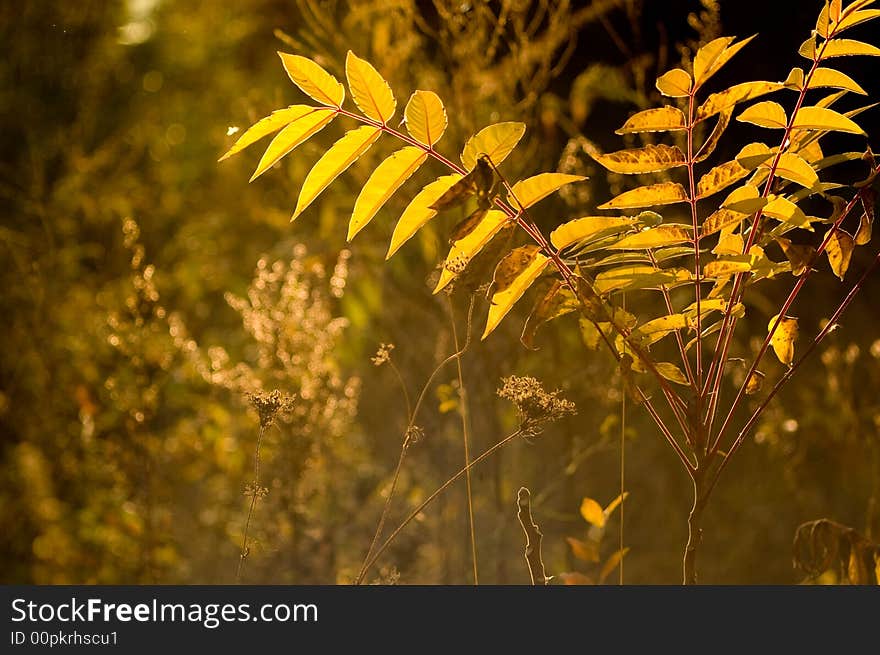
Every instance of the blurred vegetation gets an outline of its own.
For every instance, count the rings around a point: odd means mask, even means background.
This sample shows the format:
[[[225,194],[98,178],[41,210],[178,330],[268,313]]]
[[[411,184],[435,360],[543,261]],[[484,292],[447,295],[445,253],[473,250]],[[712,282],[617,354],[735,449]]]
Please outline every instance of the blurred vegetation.
[[[592,182],[563,197],[568,209],[590,207],[622,185],[591,162],[620,119],[654,101],[654,76],[730,25],[717,3],[640,0],[462,2],[255,0],[236,2],[129,0],[116,2],[28,3],[0,7],[0,35],[8,53],[0,62],[0,274],[3,335],[0,345],[0,548],[3,583],[222,583],[234,581],[251,497],[257,493],[241,580],[254,583],[341,583],[353,580],[368,549],[407,426],[407,405],[393,368],[370,363],[380,343],[396,344],[391,356],[411,397],[455,346],[451,320],[464,338],[468,298],[431,297],[429,283],[452,222],[443,216],[384,266],[385,246],[405,200],[392,200],[350,250],[343,242],[349,207],[371,167],[356,165],[293,226],[288,221],[298,187],[314,159],[342,132],[335,125],[252,186],[242,184],[256,162],[254,155],[216,164],[238,130],[293,100],[295,92],[277,62],[276,48],[310,55],[338,74],[348,48],[374,63],[395,89],[434,89],[455,116],[446,139],[457,144],[485,123],[516,119],[530,124],[514,176],[549,169],[589,175]],[[827,516],[877,542],[880,527],[880,361],[874,281],[849,311],[831,346],[781,395],[719,489],[707,521],[701,580],[720,583],[792,583],[806,575],[792,566],[792,543],[798,524]],[[472,344],[462,359],[474,453],[493,445],[516,425],[515,411],[495,394],[505,375],[532,375],[576,404],[578,414],[555,423],[537,440],[519,440],[472,471],[480,583],[527,583],[515,493],[527,485],[549,575],[579,569],[567,538],[590,541],[579,508],[585,495],[607,506],[619,494],[620,386],[612,364],[583,350],[577,330],[547,329],[536,355],[519,347],[517,321],[507,321],[483,344]],[[631,409],[626,418],[626,583],[677,583],[690,491],[676,461],[643,413]],[[465,484],[460,482],[419,515],[382,558],[381,582],[466,583],[472,580]],[[458,377],[453,366],[442,369],[430,390],[388,520],[394,525],[463,465]],[[765,42],[750,61],[770,79],[784,79],[787,63],[768,71],[767,52],[791,54],[811,27],[782,26],[751,8],[730,16],[742,33],[761,31]],[[296,396],[292,411],[281,414],[260,440],[258,483],[253,470],[261,419],[247,398],[276,390]],[[811,295],[815,320],[840,289],[829,283]],[[616,548],[616,512],[601,542],[603,563]],[[487,303],[478,296],[475,315],[485,315]]]

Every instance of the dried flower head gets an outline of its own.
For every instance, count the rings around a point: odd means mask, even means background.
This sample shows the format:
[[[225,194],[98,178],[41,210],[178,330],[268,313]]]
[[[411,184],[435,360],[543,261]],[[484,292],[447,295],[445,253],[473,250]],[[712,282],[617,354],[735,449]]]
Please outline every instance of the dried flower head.
[[[424,430],[420,427],[416,425],[410,425],[406,430],[405,436],[407,445],[414,445],[420,442],[424,436]]]
[[[535,436],[541,432],[543,423],[555,421],[563,417],[567,414],[576,414],[576,408],[574,403],[559,397],[560,391],[546,392],[539,381],[532,377],[511,376],[502,379],[503,386],[497,392],[499,396],[511,401],[516,407],[520,422],[520,428],[526,436]]]
[[[270,392],[259,391],[246,394],[250,403],[259,414],[261,428],[266,428],[272,425],[279,413],[287,413],[292,411],[294,407],[294,396],[280,391],[276,389]]]
[[[378,367],[390,361],[391,357],[391,353],[395,347],[394,344],[389,344],[381,343],[376,353],[377,354],[370,359],[373,365]]]

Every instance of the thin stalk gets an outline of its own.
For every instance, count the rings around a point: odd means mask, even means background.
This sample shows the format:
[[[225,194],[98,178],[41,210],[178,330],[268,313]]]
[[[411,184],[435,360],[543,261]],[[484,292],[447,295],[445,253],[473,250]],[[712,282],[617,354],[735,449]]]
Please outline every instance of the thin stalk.
[[[674,332],[683,366],[689,383],[692,389],[695,394],[699,392],[699,388],[696,384],[690,362],[687,356],[684,343],[680,329],[676,329]],[[660,289],[663,296],[668,315],[674,315],[674,311],[667,285],[660,285]],[[657,262],[652,250],[648,248],[647,253],[653,266],[657,269]]]
[[[469,422],[468,401],[462,369],[461,357],[457,357],[456,362],[459,390],[460,414],[461,418],[466,476],[466,487],[470,540],[474,585],[479,585],[478,564],[472,488],[472,484],[469,465],[470,465]],[[454,314],[454,306],[449,295],[449,307],[453,338],[456,351],[460,350],[458,334]],[[471,294],[470,305],[468,312],[468,326],[470,326],[470,319],[474,304],[474,296]]]
[[[368,560],[364,567],[364,575],[374,565],[376,561],[393,542],[403,529],[435,499],[461,477],[467,473],[470,469],[490,456],[496,451],[514,439],[522,435],[522,430],[518,430],[504,438],[486,450],[470,462],[468,466],[464,467],[440,486],[406,517]]]
[[[776,383],[767,396],[754,411],[740,432],[726,455],[721,461],[710,481],[707,491],[711,492],[732,455],[740,448],[749,432],[760,417],[763,412],[784,384],[788,382],[807,357],[812,353],[819,344],[835,327],[839,318],[846,309],[863,286],[867,278],[880,264],[880,251],[832,315],[824,327],[817,335],[802,354]]]
[[[710,448],[710,452],[716,452],[728,426],[745,393],[749,379],[756,371],[764,355],[767,351],[774,335],[782,320],[798,296],[814,269],[809,265],[798,279],[785,301],[762,344],[745,377],[722,425]],[[824,252],[831,239],[845,219],[860,199],[861,194],[856,194],[848,203],[835,222],[827,232],[814,257],[814,261]]]
[[[261,424],[258,436],[254,456],[254,476],[252,486],[252,495],[242,540],[242,544],[236,574],[236,582],[240,584],[242,575],[244,562],[249,554],[248,540],[249,528],[259,493],[260,473],[260,450],[261,444],[265,431],[265,426]]]
[[[524,208],[520,211],[515,210],[500,198],[495,198],[495,205],[529,235],[551,260],[569,287],[577,296],[577,286],[574,280],[575,274],[562,259],[559,253],[547,240],[535,224],[528,221]],[[336,113],[372,126],[411,145],[420,149],[455,172],[465,176],[468,172],[438,152],[432,147],[421,143],[407,135],[385,124],[337,107]],[[674,411],[683,415],[684,403],[640,347],[630,341],[630,331],[611,320],[612,327],[630,346],[657,380]],[[503,180],[509,192],[511,186]]]
[[[725,364],[722,355],[726,356],[738,319],[732,314],[733,308],[739,301],[744,290],[744,281],[749,272],[741,272],[736,275],[728,304],[725,310],[715,348],[715,355],[710,366],[710,372],[706,379],[707,385],[703,387],[701,395],[706,396],[709,380],[713,379],[712,372],[714,368],[722,369],[714,377],[713,395],[717,397],[719,392]],[[822,59],[827,44],[834,35],[830,35],[821,48],[814,56],[812,64],[804,79],[803,87],[800,91],[794,108],[786,126],[779,146],[770,166],[767,179],[762,192],[762,198],[767,198],[776,179],[776,174],[781,158],[790,142],[790,138],[797,115],[803,105],[810,82]],[[760,223],[763,213],[763,208],[756,212],[748,238],[744,246],[743,253],[747,253],[755,243],[760,230]]]

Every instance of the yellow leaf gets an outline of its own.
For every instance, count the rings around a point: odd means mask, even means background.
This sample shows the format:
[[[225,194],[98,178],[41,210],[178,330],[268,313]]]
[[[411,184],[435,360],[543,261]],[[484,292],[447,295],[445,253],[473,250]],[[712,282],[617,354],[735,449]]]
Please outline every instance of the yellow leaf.
[[[656,84],[657,89],[664,95],[671,97],[685,97],[689,95],[692,83],[691,77],[686,71],[676,68],[667,72],[657,79]]]
[[[750,214],[755,212],[764,207],[767,203],[767,199],[763,198],[755,185],[745,184],[730,193],[722,203],[722,208],[744,214]]]
[[[706,237],[722,230],[728,227],[739,224],[747,215],[743,213],[722,208],[716,211],[705,219],[701,227],[701,237]]]
[[[629,492],[624,492],[623,494],[619,495],[606,506],[603,511],[605,516],[607,520],[616,509],[619,506],[625,501],[629,494]]]
[[[527,245],[515,249],[503,257],[496,267],[492,286],[493,292],[486,326],[481,338],[484,339],[493,331],[514,305],[543,271],[551,260],[540,252],[540,248],[535,245]]]
[[[602,209],[627,208],[638,208],[656,206],[688,201],[687,193],[681,183],[663,182],[637,188],[620,194],[597,208]]]
[[[531,350],[538,350],[534,345],[534,339],[539,328],[545,323],[559,317],[577,310],[579,306],[577,299],[566,284],[560,280],[555,280],[545,294],[538,299],[530,313],[520,338],[523,345]]]
[[[602,585],[607,578],[620,564],[623,559],[630,549],[629,546],[612,554],[605,562],[600,572],[598,580],[598,584]]]
[[[402,214],[394,230],[386,259],[388,259],[426,223],[437,214],[437,210],[430,208],[436,201],[440,197],[463,176],[454,173],[439,178],[426,186],[414,197]]]
[[[814,60],[816,53],[816,40],[815,35],[811,36],[802,43],[798,50],[798,54],[809,60]]]
[[[812,231],[810,220],[799,207],[786,198],[782,197],[776,197],[771,200],[764,206],[763,211],[764,215],[775,218],[785,223]]]
[[[396,107],[396,101],[388,84],[370,63],[356,56],[352,51],[348,51],[345,65],[346,75],[352,97],[357,106],[367,117],[384,124],[394,115]]]
[[[650,145],[640,148],[623,150],[603,155],[593,155],[594,159],[607,169],[613,172],[625,174],[637,174],[662,171],[671,168],[684,165],[686,161],[685,156],[677,146],[658,145]]]
[[[750,172],[741,166],[738,161],[733,160],[714,167],[699,179],[697,190],[697,195],[698,199],[702,199],[720,191],[732,185],[746,177]]]
[[[751,265],[746,257],[739,259],[721,259],[705,263],[703,275],[707,278],[716,278],[751,271]]]
[[[774,152],[764,143],[757,142],[746,145],[742,148],[735,158],[741,166],[750,171],[755,170],[759,166],[774,156]]]
[[[635,133],[671,131],[678,131],[687,129],[684,114],[677,107],[665,106],[659,108],[643,110],[631,116],[616,133],[620,135]]]
[[[721,37],[714,40],[699,49],[694,60],[694,70],[695,88],[699,88],[703,84],[754,38],[754,35],[738,43],[730,45],[735,37]]]
[[[664,378],[675,383],[682,385],[689,385],[689,383],[686,376],[680,368],[673,364],[668,362],[656,362],[655,367],[656,371]]]
[[[823,58],[829,58],[843,56],[855,56],[859,55],[876,56],[880,56],[880,48],[867,43],[849,39],[834,39],[826,43],[822,54]]]
[[[854,237],[854,241],[855,245],[865,245],[870,242],[872,235],[872,229],[873,217],[866,212],[861,215],[860,220],[859,227]]]
[[[381,129],[372,126],[366,125],[349,131],[331,146],[309,172],[302,186],[292,220],[299,216],[324,189],[339,175],[343,172],[367,150],[381,136]]]
[[[599,554],[598,543],[591,541],[583,541],[570,537],[566,537],[566,540],[569,544],[575,557],[580,560],[596,564],[599,560]]]
[[[776,240],[791,264],[792,274],[796,276],[800,276],[805,272],[812,262],[816,252],[814,247],[806,245],[799,245],[793,244],[790,240],[783,237],[777,237]]]
[[[773,329],[779,318],[779,323],[771,338],[770,343],[776,355],[780,362],[791,367],[794,357],[794,344],[798,337],[798,319],[793,317],[784,316],[780,319],[778,314],[772,318],[768,325],[768,332]]]
[[[486,154],[496,167],[510,154],[522,137],[526,128],[525,124],[518,122],[504,122],[491,125],[481,130],[475,135],[468,139],[461,154],[461,160],[467,170],[473,169],[480,154]]]
[[[831,109],[813,106],[814,107],[802,107],[795,116],[793,128],[814,129],[852,133],[865,135],[865,133],[855,122],[843,115]]]
[[[833,271],[836,276],[843,280],[850,263],[852,253],[855,247],[854,238],[845,231],[838,228],[833,233],[829,239],[826,246],[826,253],[830,264]]]
[[[737,118],[738,121],[751,123],[766,128],[776,128],[783,129],[787,126],[788,120],[785,111],[782,106],[775,102],[769,101],[764,101],[751,106],[742,112]]]
[[[349,227],[347,239],[349,241],[368,223],[391,196],[424,162],[428,155],[419,147],[409,146],[401,149],[391,155],[378,166],[364,185],[355,203]]]
[[[336,112],[329,108],[311,108],[311,111],[292,121],[273,138],[262,157],[250,181],[253,181],[299,145],[322,129],[334,119]]]
[[[617,250],[636,249],[657,248],[682,243],[691,242],[691,235],[686,226],[669,224],[647,229],[637,233],[627,236],[615,243],[607,246],[606,250]]]
[[[797,155],[789,152],[785,152],[780,155],[775,172],[778,176],[801,185],[806,188],[811,189],[815,188],[819,181],[816,171],[805,161]]]
[[[828,68],[820,67],[815,70],[808,84],[808,88],[834,88],[847,90],[862,95],[867,95],[867,92],[849,76],[837,70]]]
[[[759,392],[762,388],[765,375],[762,371],[755,370],[746,382],[745,393],[748,395],[752,395]]]
[[[333,76],[312,60],[301,56],[278,52],[285,70],[292,81],[305,93],[323,105],[340,108],[344,99],[345,93],[343,85]]]
[[[728,234],[722,233],[716,246],[712,249],[712,253],[716,255],[741,255],[744,250],[744,241],[742,236],[738,234]]]
[[[688,323],[686,317],[682,314],[675,314],[660,317],[647,322],[637,328],[633,331],[633,335],[639,342],[645,346],[649,346],[659,341],[663,338],[677,330],[688,328]]]
[[[606,523],[606,516],[603,509],[596,501],[588,497],[584,497],[580,506],[580,513],[584,520],[593,525],[600,528],[604,527]]]
[[[453,243],[444,263],[439,280],[433,292],[435,294],[447,286],[457,275],[463,271],[471,260],[510,219],[501,210],[489,210],[483,219],[471,232],[461,239]]]
[[[842,18],[835,28],[835,33],[839,34],[841,32],[862,23],[880,16],[880,10],[875,9],[871,10],[855,11]]]
[[[737,104],[784,88],[784,84],[774,82],[754,81],[735,85],[723,91],[711,94],[696,112],[696,120],[702,120],[733,107]]]
[[[714,151],[729,123],[733,112],[732,108],[726,108],[721,111],[714,127],[708,138],[706,139],[694,158],[695,162],[701,162],[708,158]]]
[[[517,182],[512,186],[508,197],[511,204],[514,208],[528,208],[567,184],[586,180],[586,177],[559,173],[542,173]]]
[[[800,91],[803,89],[805,76],[802,68],[794,67],[790,72],[783,84],[785,88]]]
[[[260,120],[245,131],[236,141],[233,145],[218,161],[222,161],[239,152],[253,143],[316,110],[314,107],[303,105],[294,105],[283,109],[277,110],[268,116]]]
[[[558,249],[562,249],[579,242],[626,231],[632,228],[636,223],[634,219],[627,217],[588,216],[572,220],[560,226],[551,232],[550,239],[552,244]]]
[[[658,288],[662,285],[670,286],[680,282],[687,282],[692,278],[689,271],[685,269],[661,269],[650,266],[625,266],[604,271],[596,276],[594,286],[597,292],[603,295],[619,290],[654,289]]]
[[[407,129],[411,136],[419,142],[431,147],[440,140],[447,127],[447,115],[441,99],[434,92],[417,90],[412,95],[406,106],[404,113]]]

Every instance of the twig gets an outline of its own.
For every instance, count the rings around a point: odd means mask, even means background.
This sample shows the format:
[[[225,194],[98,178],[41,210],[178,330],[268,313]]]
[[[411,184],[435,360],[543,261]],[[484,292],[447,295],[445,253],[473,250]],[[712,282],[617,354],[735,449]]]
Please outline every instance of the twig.
[[[528,488],[522,486],[517,493],[517,517],[523,529],[526,539],[524,554],[528,567],[532,585],[548,585],[550,580],[546,575],[541,551],[541,547],[543,535],[532,517],[530,503],[530,492]]]

